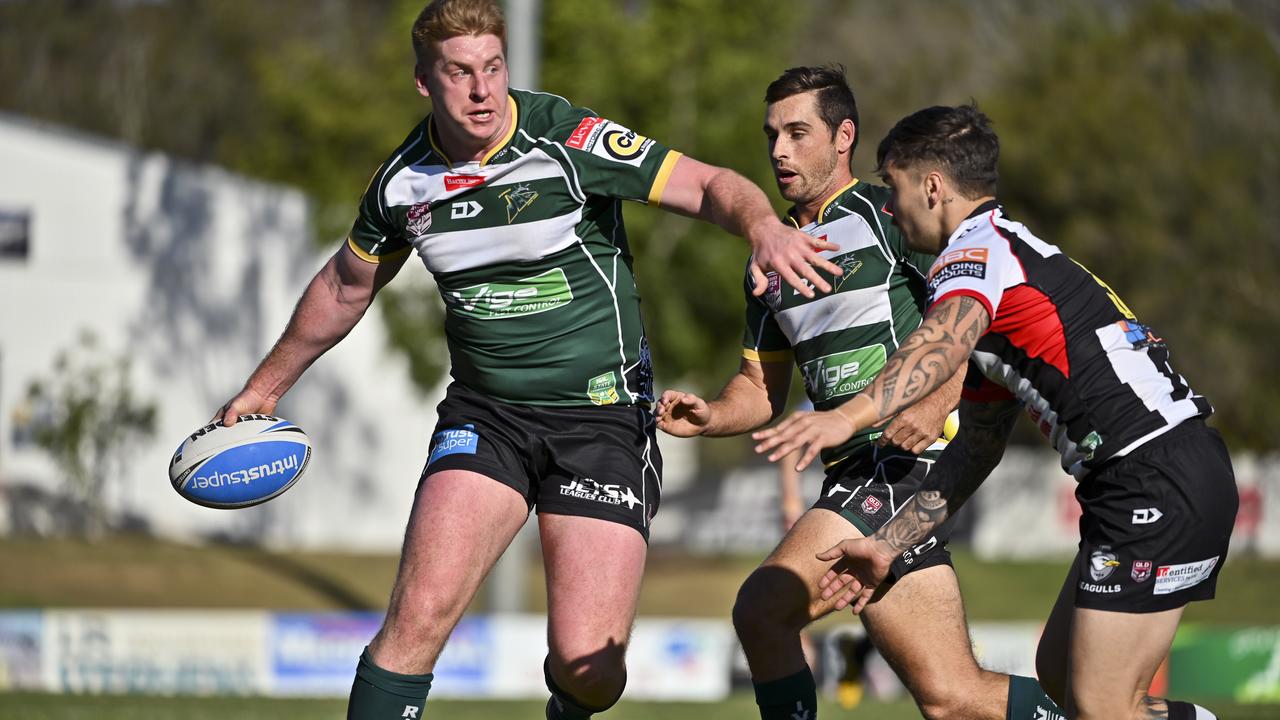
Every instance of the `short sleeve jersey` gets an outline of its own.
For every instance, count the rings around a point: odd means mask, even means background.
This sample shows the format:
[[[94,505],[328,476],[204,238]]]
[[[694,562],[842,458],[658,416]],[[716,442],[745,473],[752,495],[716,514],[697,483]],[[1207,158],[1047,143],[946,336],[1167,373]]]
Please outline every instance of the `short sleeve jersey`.
[[[373,176],[348,241],[352,251],[371,263],[415,251],[433,276],[446,308],[445,327],[454,379],[474,390],[508,403],[560,406],[652,403],[652,373],[620,200],[658,201],[679,153],[554,95],[511,89],[508,106],[513,119],[510,135],[481,161],[453,163],[438,146],[431,115],[416,127]]]
[[[993,201],[980,206],[955,232],[931,268],[928,281],[931,305],[953,296],[968,295],[983,304],[993,321],[972,354],[971,373],[964,390],[966,399],[980,402],[1016,397],[1060,454],[1064,468],[1081,480],[1106,460],[1119,457],[1192,417],[1209,416],[1213,408],[1170,366],[1168,346],[1136,317],[1108,285],[1053,246],[1034,236],[1025,226],[1008,218],[1003,208]]]
[[[832,196],[820,209],[815,221],[799,230],[839,245],[839,249],[820,254],[843,269],[841,277],[827,277],[833,292],[808,299],[781,281],[775,273],[768,273],[768,289],[760,298],[752,295],[753,283],[749,272],[745,278],[746,316],[743,357],[764,362],[794,361],[800,371],[808,398],[817,410],[828,410],[840,405],[871,384],[902,340],[920,325],[926,300],[925,275],[934,257],[909,251],[886,208],[890,190],[856,180]],[[875,451],[874,441],[884,426],[862,430],[842,446],[822,451],[822,460],[828,465],[856,455],[870,460]]]

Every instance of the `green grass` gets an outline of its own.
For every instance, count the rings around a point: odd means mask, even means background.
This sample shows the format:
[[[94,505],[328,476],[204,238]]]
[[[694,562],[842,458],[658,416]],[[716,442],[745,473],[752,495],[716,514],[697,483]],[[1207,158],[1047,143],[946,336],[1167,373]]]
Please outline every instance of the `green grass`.
[[[293,700],[258,698],[174,698],[129,696],[117,697],[76,695],[0,694],[0,717],[27,720],[228,720],[342,720],[345,716],[345,700]],[[739,692],[722,704],[622,702],[603,717],[609,720],[746,720],[757,716],[753,700],[748,693]],[[425,717],[455,720],[502,720],[542,717],[543,701],[436,701],[428,703]],[[825,718],[863,718],[867,720],[918,720],[922,717],[910,701],[882,702],[868,701],[853,710],[843,710],[831,703],[820,702],[819,716]],[[1262,720],[1276,718],[1275,706],[1211,703],[1220,720]]]

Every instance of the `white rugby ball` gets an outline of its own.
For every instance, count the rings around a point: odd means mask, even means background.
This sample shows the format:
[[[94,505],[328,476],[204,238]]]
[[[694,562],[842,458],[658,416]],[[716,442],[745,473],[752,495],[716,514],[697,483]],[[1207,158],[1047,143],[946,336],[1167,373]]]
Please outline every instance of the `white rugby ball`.
[[[221,420],[198,429],[181,443],[170,462],[169,476],[175,491],[192,502],[212,508],[239,508],[260,504],[288,490],[303,475],[311,456],[311,443],[302,429],[281,418],[260,414],[240,415],[234,425],[226,428]]]

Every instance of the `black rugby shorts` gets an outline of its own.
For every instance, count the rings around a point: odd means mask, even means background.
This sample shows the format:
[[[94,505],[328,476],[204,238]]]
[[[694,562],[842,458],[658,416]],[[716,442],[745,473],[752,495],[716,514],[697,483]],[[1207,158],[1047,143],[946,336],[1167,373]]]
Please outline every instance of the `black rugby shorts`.
[[[437,407],[438,419],[422,479],[438,471],[456,469],[477,472],[515,489],[525,498],[528,507],[539,512],[596,518],[632,527],[648,539],[649,525],[660,503],[662,459],[656,441],[656,426],[651,410],[634,406],[553,407],[511,404],[497,401],[455,382],[448,387],[445,399]]]
[[[1076,493],[1082,507],[1075,601],[1075,607],[1133,613],[1158,612],[1214,597],[1217,577],[1226,558],[1238,505],[1238,495],[1229,455],[1219,434],[1199,419],[1191,419],[1084,478]]]

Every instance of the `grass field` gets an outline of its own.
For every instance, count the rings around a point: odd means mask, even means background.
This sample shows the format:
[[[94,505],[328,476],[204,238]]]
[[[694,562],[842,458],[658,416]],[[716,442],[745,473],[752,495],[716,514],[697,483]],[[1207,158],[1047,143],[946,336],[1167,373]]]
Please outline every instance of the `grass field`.
[[[21,694],[12,695],[0,694],[0,719],[27,720],[341,720],[345,717],[345,701],[291,700],[256,698],[179,698],[64,696]],[[757,715],[753,700],[748,693],[737,693],[726,702],[712,704],[690,703],[648,703],[622,702],[603,717],[612,720],[749,720]],[[543,717],[542,702],[452,701],[429,701],[425,717],[453,720],[530,720]],[[922,717],[909,700],[890,703],[868,702],[849,712],[829,703],[820,703],[819,717],[876,720],[918,720]],[[1276,706],[1245,706],[1214,703],[1212,708],[1221,720],[1274,720],[1278,715]]]
[[[257,608],[297,610],[382,609],[396,571],[395,557],[308,553],[276,554],[254,548],[182,545],[143,537],[119,537],[91,544],[69,540],[0,540],[0,608],[114,607],[155,608]],[[343,718],[343,700],[292,700],[257,698],[198,698],[69,696],[0,693],[0,718],[20,720],[154,720]],[[728,618],[738,584],[757,563],[756,557],[695,557],[654,553],[650,560],[640,601],[640,614]],[[985,563],[960,550],[955,558],[970,620],[1043,620],[1057,594],[1067,562]],[[1226,625],[1280,625],[1280,563],[1234,556],[1223,570],[1217,602],[1193,604],[1187,613],[1187,621]],[[750,694],[739,692],[721,704],[623,702],[606,716],[612,720],[650,718],[704,720],[756,717]],[[431,701],[427,717],[473,720],[543,717],[540,702]],[[888,703],[868,701],[852,712],[824,704],[822,716],[896,720],[921,717],[909,700]],[[1206,701],[1223,720],[1257,720],[1280,717],[1280,706],[1234,705]],[[546,608],[539,558],[531,557],[527,593],[528,610],[536,612]],[[824,619],[823,624],[847,623],[852,619],[845,615]],[[472,610],[484,610],[483,591]]]
[[[259,608],[297,610],[384,609],[396,570],[396,557],[316,553],[275,554],[258,548],[215,545],[193,546],[128,535],[91,544],[72,540],[0,539],[0,608],[80,607]],[[751,557],[702,557],[654,552],[649,559],[638,611],[642,615],[728,618],[738,586],[759,560]],[[961,548],[954,552],[968,616],[973,620],[1044,620],[1057,595],[1068,561],[983,563]],[[1185,621],[1237,625],[1280,625],[1280,563],[1237,554],[1223,568],[1217,601],[1190,605]],[[545,589],[539,556],[530,556],[526,605],[533,612],[545,611]],[[472,610],[484,610],[485,594],[482,589]]]

